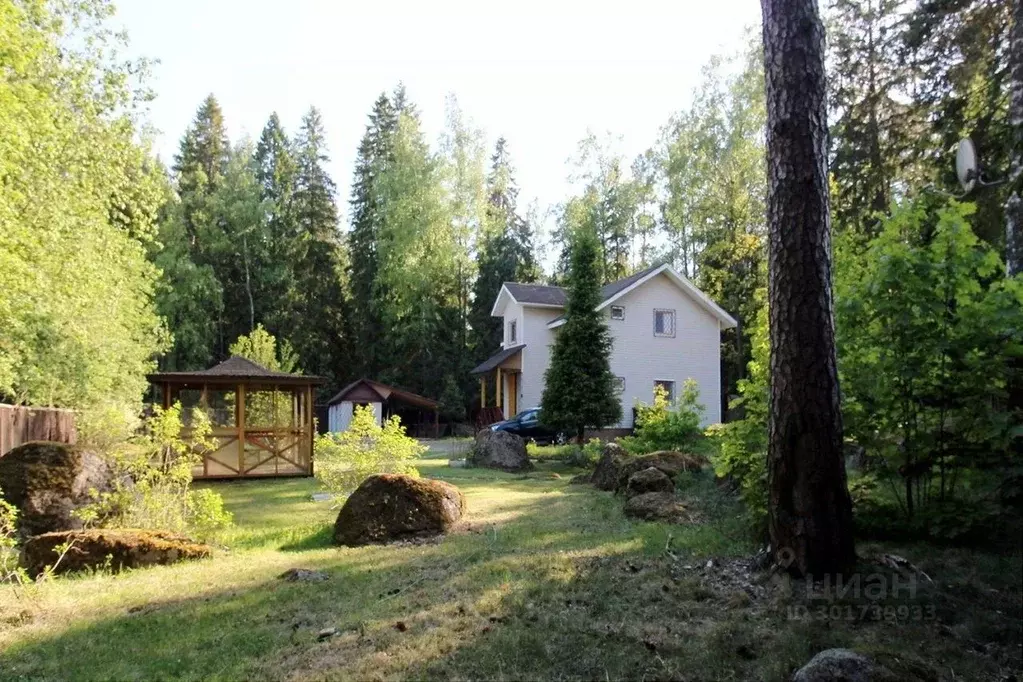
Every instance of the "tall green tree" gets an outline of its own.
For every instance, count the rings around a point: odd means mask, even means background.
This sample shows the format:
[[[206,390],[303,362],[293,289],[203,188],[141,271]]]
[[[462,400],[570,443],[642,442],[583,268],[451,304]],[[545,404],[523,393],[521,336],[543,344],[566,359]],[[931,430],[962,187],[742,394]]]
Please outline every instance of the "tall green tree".
[[[829,106],[834,123],[831,129],[832,150],[830,167],[835,185],[833,204],[837,229],[853,229],[869,236],[877,232],[880,216],[887,212],[898,188],[901,193],[921,186],[921,176],[913,170],[916,146],[929,137],[918,110],[911,105],[910,89],[914,81],[914,69],[904,44],[905,3],[894,0],[834,0],[829,9]]]
[[[957,187],[950,151],[962,137],[970,137],[975,144],[988,180],[1003,177],[1008,168],[1013,126],[1009,119],[1010,39],[1012,0],[936,0],[917,4],[907,18],[904,39],[906,59],[914,67],[914,82],[910,92],[918,116],[931,123],[916,150],[918,162],[924,167],[927,179],[941,187]],[[997,248],[1004,247],[1004,201],[1008,195],[1006,186],[974,194],[977,212],[971,222],[977,235]]]
[[[622,408],[614,387],[615,380],[610,367],[612,339],[603,315],[595,309],[601,301],[600,257],[599,241],[590,230],[580,229],[573,233],[567,299],[564,325],[557,331],[551,354],[551,360],[545,375],[541,406],[544,423],[573,433],[581,444],[586,427],[599,429],[615,423],[621,418]]]
[[[179,153],[175,157],[173,170],[177,183],[177,190],[182,202],[182,212],[185,228],[193,248],[200,255],[204,254],[203,229],[210,221],[205,201],[218,189],[226,173],[231,149],[222,110],[214,95],[210,93],[201,104],[192,123],[186,131],[181,141]]]
[[[533,234],[529,222],[520,215],[517,203],[519,191],[514,178],[514,169],[509,155],[507,142],[502,136],[496,143],[486,181],[487,202],[485,227],[477,243],[477,260],[478,274],[473,283],[471,308],[468,317],[471,333],[469,343],[474,361],[480,362],[499,349],[503,334],[501,320],[490,315],[494,299],[505,281],[537,282],[540,274],[533,252]]]
[[[297,296],[293,310],[294,320],[290,330],[290,337],[306,371],[332,379],[334,384],[351,377],[347,367],[351,352],[348,336],[344,279],[345,255],[338,227],[335,184],[326,169],[329,159],[321,113],[313,106],[304,116],[295,147],[297,169],[292,211],[298,233],[298,254],[294,265]]]
[[[393,139],[397,128],[398,116],[387,94],[381,94],[375,102],[357,154],[350,201],[351,228],[348,238],[349,251],[348,274],[350,296],[352,344],[359,351],[355,354],[352,370],[354,374],[362,376],[375,376],[384,365],[386,358],[382,353],[379,342],[382,331],[381,312],[376,304],[375,289],[379,268],[378,250],[382,217],[380,198],[380,177],[390,165],[393,155]]]
[[[0,128],[0,334],[0,399],[10,402],[89,409],[107,404],[136,407],[146,386],[145,373],[154,369],[153,356],[164,349],[169,338],[152,302],[158,272],[145,255],[153,243],[157,213],[166,189],[162,171],[139,140],[143,133],[137,124],[147,96],[145,62],[126,62],[117,54],[124,41],[105,24],[113,9],[107,2],[28,3],[0,0]]]
[[[298,321],[294,311],[299,296],[294,270],[296,262],[300,257],[300,237],[293,210],[297,167],[291,143],[276,113],[272,113],[265,126],[255,147],[254,158],[261,199],[266,211],[264,240],[265,260],[260,263],[261,285],[260,295],[264,303],[264,316],[270,329],[279,336],[288,336]]]
[[[374,341],[385,350],[387,363],[379,374],[383,379],[427,395],[438,396],[443,390],[446,377],[456,372],[464,347],[458,347],[458,325],[462,317],[458,303],[457,240],[444,187],[441,163],[431,152],[423,134],[418,115],[407,99],[393,136],[390,160],[376,178],[379,225],[376,240],[377,275],[373,285],[373,302],[386,333]]]

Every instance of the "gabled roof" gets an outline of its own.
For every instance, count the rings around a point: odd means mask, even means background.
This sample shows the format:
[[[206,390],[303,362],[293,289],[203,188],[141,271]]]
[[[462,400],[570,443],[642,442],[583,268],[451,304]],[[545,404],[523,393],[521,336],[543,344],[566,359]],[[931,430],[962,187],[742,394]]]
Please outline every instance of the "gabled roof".
[[[521,304],[564,306],[567,299],[567,290],[561,287],[532,284],[524,284],[513,282],[507,282],[503,284],[515,300]]]
[[[665,274],[674,283],[687,294],[701,307],[718,319],[721,330],[737,327],[737,321],[705,294],[668,264],[663,264],[648,268],[630,276],[604,286],[602,290],[602,301],[595,310],[602,310],[648,281],[661,274]],[[565,318],[563,314],[547,323],[548,328],[555,328],[564,324]]]
[[[230,358],[206,370],[183,372],[171,372],[155,373],[147,375],[147,379],[154,382],[181,381],[214,381],[222,383],[232,380],[254,381],[265,380],[270,383],[276,382],[283,383],[324,383],[323,379],[317,376],[287,373],[269,369],[249,359],[239,356],[231,356]]]
[[[368,379],[359,379],[346,386],[328,401],[328,406],[344,401],[346,396],[360,386],[366,386],[380,397],[381,402],[392,399],[409,404],[433,409],[438,407],[439,402],[423,396]]]
[[[504,349],[495,354],[473,369],[469,374],[483,374],[489,372],[522,350],[526,344],[519,344],[521,345],[512,346]]]

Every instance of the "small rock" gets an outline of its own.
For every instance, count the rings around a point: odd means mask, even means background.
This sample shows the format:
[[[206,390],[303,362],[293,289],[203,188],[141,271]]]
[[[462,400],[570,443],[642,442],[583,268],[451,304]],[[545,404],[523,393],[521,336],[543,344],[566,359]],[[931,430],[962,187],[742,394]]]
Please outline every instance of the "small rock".
[[[894,682],[895,676],[886,668],[875,663],[871,659],[847,649],[836,648],[822,651],[815,656],[792,676],[792,682]]]
[[[714,568],[715,565],[713,559],[709,559],[706,564],[705,567],[706,569],[710,569]]]
[[[329,579],[329,575],[321,571],[301,568],[292,568],[278,576],[279,579],[291,582],[315,582],[324,581]]]
[[[338,629],[333,627],[328,627],[320,630],[317,635],[317,641],[324,641],[338,634]]]

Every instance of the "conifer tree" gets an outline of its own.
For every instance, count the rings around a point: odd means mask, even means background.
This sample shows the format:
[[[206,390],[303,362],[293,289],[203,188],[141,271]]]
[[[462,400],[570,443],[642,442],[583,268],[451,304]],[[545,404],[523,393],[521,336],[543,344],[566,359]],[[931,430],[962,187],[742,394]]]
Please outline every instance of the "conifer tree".
[[[499,348],[502,336],[501,319],[492,317],[490,313],[494,298],[505,281],[534,282],[540,278],[533,252],[531,225],[518,213],[517,202],[518,190],[514,178],[514,170],[508,153],[506,140],[502,137],[497,142],[491,160],[491,168],[487,178],[487,196],[486,225],[478,244],[478,275],[473,284],[472,302],[468,319],[471,330],[470,345],[474,360],[479,363]]]
[[[622,408],[614,386],[614,377],[610,368],[612,341],[603,313],[596,310],[601,300],[600,289],[598,240],[592,232],[582,229],[573,233],[565,322],[556,333],[541,402],[542,419],[545,424],[573,433],[581,444],[586,427],[599,429],[615,423],[621,418]]]
[[[393,138],[397,125],[397,115],[388,96],[382,92],[374,104],[366,130],[360,144],[356,161],[350,202],[351,228],[349,235],[349,253],[348,276],[350,289],[351,329],[353,347],[359,349],[352,364],[352,374],[360,376],[373,376],[379,371],[385,358],[378,347],[381,326],[380,315],[374,294],[379,266],[377,253],[381,218],[378,179],[386,168],[392,154]]]
[[[200,232],[208,222],[205,203],[208,198],[220,185],[226,172],[230,149],[223,113],[214,95],[210,93],[200,106],[192,124],[187,130],[180,144],[180,152],[176,155],[173,170],[177,180],[177,190],[182,202],[182,209],[185,228],[193,247],[201,254],[203,249]]]
[[[296,324],[291,333],[292,341],[308,372],[326,377],[348,379],[347,363],[349,359],[343,283],[343,255],[338,228],[338,216],[335,201],[336,187],[325,167],[329,160],[322,121],[318,110],[312,106],[303,119],[296,145],[297,174],[293,202],[293,211],[301,251],[295,264],[297,292]]]

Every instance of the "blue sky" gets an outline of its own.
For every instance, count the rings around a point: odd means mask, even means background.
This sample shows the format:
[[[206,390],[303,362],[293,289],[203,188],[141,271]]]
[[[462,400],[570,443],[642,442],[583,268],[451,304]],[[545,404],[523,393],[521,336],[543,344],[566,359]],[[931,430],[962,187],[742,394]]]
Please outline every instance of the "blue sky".
[[[445,96],[454,92],[465,114],[486,131],[490,144],[501,134],[508,139],[524,204],[536,199],[543,208],[564,199],[569,190],[567,162],[588,130],[622,136],[620,149],[631,158],[651,145],[669,116],[687,104],[710,55],[740,48],[745,27],[760,24],[758,0],[648,2],[644,0],[623,3],[535,1],[352,2],[185,0],[120,0],[113,24],[128,30],[133,52],[160,60],[151,83],[159,96],[151,107],[151,123],[159,130],[156,151],[169,162],[201,99],[213,91],[223,106],[233,141],[245,134],[256,137],[271,112],[277,111],[289,132],[294,132],[304,111],[314,103],[323,113],[342,212],[346,207],[352,165],[372,101],[401,80],[421,112],[426,131],[434,144],[444,124]]]

